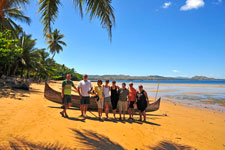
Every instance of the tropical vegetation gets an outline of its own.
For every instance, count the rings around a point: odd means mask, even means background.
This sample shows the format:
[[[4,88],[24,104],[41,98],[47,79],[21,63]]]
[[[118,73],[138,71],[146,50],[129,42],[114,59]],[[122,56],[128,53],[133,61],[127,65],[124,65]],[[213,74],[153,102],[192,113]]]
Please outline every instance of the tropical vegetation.
[[[44,49],[39,49],[35,47],[36,45],[36,39],[32,39],[32,36],[27,34],[21,31],[18,35],[17,34],[18,38],[16,38],[12,35],[12,31],[8,30],[5,31],[1,32],[0,33],[0,76],[4,75],[7,76],[21,77],[26,78],[32,78],[36,80],[59,79],[64,79],[67,73],[68,73],[72,74],[72,79],[75,80],[79,80],[83,77],[81,75],[75,72],[74,68],[71,69],[63,65],[56,63],[53,59],[48,56],[50,56],[48,52]]]
[[[53,25],[58,15],[59,11],[59,7],[63,4],[63,0],[38,0],[39,8],[38,12],[41,14],[41,21],[44,26],[43,33],[47,43],[49,52],[44,48],[40,48],[42,49],[36,47],[36,39],[32,39],[32,35],[26,34],[20,26],[17,21],[24,22],[30,25],[31,19],[25,15],[22,8],[29,3],[29,0],[0,0],[0,76],[4,75],[9,76],[28,78],[32,78],[37,80],[48,79],[64,79],[67,73],[71,73],[74,80],[81,80],[81,75],[77,73],[73,68],[69,68],[64,65],[59,64],[53,59],[56,53],[63,51],[63,46],[66,46],[66,44],[63,40],[64,36],[58,29],[53,30]],[[89,15],[90,21],[94,18],[99,18],[102,27],[106,29],[111,41],[112,33],[112,26],[115,25],[115,19],[113,11],[113,7],[111,6],[112,0],[73,0],[74,7],[80,12],[81,18],[85,14]],[[53,55],[50,59],[50,52]]]

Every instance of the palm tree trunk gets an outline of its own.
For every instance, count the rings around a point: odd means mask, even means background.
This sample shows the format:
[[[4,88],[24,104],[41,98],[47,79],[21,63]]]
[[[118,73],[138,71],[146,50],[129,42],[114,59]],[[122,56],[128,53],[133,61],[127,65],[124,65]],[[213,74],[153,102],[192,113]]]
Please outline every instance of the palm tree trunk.
[[[9,64],[7,72],[7,76],[9,76],[11,71],[11,66]]]
[[[17,62],[15,68],[13,72],[13,73],[14,78],[18,67],[18,63]]]
[[[53,59],[55,55],[55,53],[54,51],[52,58],[50,59]]]

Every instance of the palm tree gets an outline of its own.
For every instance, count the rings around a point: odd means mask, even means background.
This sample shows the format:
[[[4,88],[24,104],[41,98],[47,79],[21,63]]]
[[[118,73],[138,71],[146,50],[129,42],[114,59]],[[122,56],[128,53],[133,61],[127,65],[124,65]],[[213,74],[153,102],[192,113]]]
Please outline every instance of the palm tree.
[[[115,23],[115,17],[113,12],[113,8],[111,5],[112,0],[73,0],[73,2],[76,8],[79,9],[82,18],[83,16],[83,7],[85,7],[85,11],[87,15],[88,13],[91,21],[94,18],[99,18],[101,23],[102,27],[106,29],[108,32],[111,41],[112,33],[112,27]],[[41,18],[42,22],[44,25],[44,30],[43,28],[44,36],[46,36],[47,34],[51,34],[52,26],[52,25],[57,17],[58,13],[58,7],[62,4],[60,0],[39,0],[39,11],[41,14]]]
[[[0,3],[0,31],[4,31],[6,29],[12,30],[15,37],[15,34],[16,36],[15,30],[21,30],[21,28],[13,21],[14,19],[17,20],[24,22],[26,22],[28,25],[30,22],[30,18],[26,16],[24,16],[23,12],[21,10],[20,6],[24,5],[29,2],[27,1],[29,0],[1,0]]]
[[[15,66],[13,74],[15,77],[18,67],[19,69],[19,65],[22,70],[21,73],[23,76],[25,70],[26,72],[28,77],[30,76],[30,72],[33,70],[37,70],[37,68],[41,66],[40,60],[41,62],[41,56],[39,51],[40,51],[39,49],[35,48],[36,43],[36,39],[32,39],[31,35],[27,35],[23,32],[21,32],[18,34],[19,38],[19,45],[23,50],[22,54],[18,57],[16,63],[15,61]]]
[[[61,45],[66,46],[66,44],[63,40],[62,42],[62,38],[64,37],[63,33],[62,35],[59,30],[55,29],[53,33],[51,34],[47,34],[47,40],[48,38],[47,44],[49,45],[48,48],[53,55],[52,58],[52,60],[55,55],[55,53],[60,53],[58,52],[63,51],[63,49]]]

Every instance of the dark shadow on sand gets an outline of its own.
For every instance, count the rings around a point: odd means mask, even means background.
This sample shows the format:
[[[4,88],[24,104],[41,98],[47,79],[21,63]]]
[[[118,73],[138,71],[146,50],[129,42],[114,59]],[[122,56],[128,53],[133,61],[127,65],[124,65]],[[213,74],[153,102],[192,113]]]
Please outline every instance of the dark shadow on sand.
[[[157,145],[153,147],[149,146],[148,145],[148,149],[153,150],[196,150],[196,149],[192,147],[187,145],[183,145],[168,141],[163,141],[161,142]]]
[[[88,130],[79,130],[71,129],[74,133],[75,138],[76,140],[78,139],[82,144],[87,145],[93,147],[90,149],[101,150],[123,150],[124,148],[120,145],[117,143],[115,143],[112,141],[107,137],[103,135],[99,134],[96,132]]]
[[[110,122],[117,123],[121,122],[119,123],[123,123],[126,124],[124,123],[135,124],[146,124],[158,126],[162,126],[159,124],[148,121],[144,121],[132,120],[120,120],[110,119],[112,118],[108,119],[101,119],[100,121],[98,117],[93,117],[87,116],[86,118],[82,118],[82,119],[74,117],[72,117],[66,118],[73,121],[78,121],[85,122],[87,120],[91,120],[101,122]]]
[[[9,146],[1,145],[0,146],[0,150],[6,150],[10,149],[15,150],[72,150],[71,148],[67,147],[66,147],[63,145],[56,143],[37,143],[31,142],[27,140],[24,139],[26,138],[17,138],[19,137],[15,138],[13,139],[15,140],[9,141]]]
[[[48,106],[49,108],[62,109],[61,106]],[[79,108],[75,107],[71,107],[67,109],[74,110],[81,110]]]
[[[40,92],[40,90],[35,89],[31,88],[29,91],[20,89],[16,89],[4,88],[0,88],[0,98],[9,98],[17,100],[23,100],[24,97],[30,97],[29,94],[34,93],[40,93],[40,94],[44,92]]]
[[[70,118],[66,118],[73,121],[76,121],[85,122],[86,119],[81,119],[73,117],[68,117]]]

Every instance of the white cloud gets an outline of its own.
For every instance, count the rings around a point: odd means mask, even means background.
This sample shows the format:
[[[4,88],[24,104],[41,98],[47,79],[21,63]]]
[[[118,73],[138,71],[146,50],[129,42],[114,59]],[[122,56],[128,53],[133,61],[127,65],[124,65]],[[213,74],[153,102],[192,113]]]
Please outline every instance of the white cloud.
[[[186,4],[181,7],[180,9],[181,11],[185,11],[193,9],[197,9],[204,6],[205,4],[203,0],[186,0]]]
[[[169,2],[165,2],[162,7],[163,8],[167,8],[173,3]]]
[[[180,72],[181,71],[175,70],[171,70],[176,73]]]

